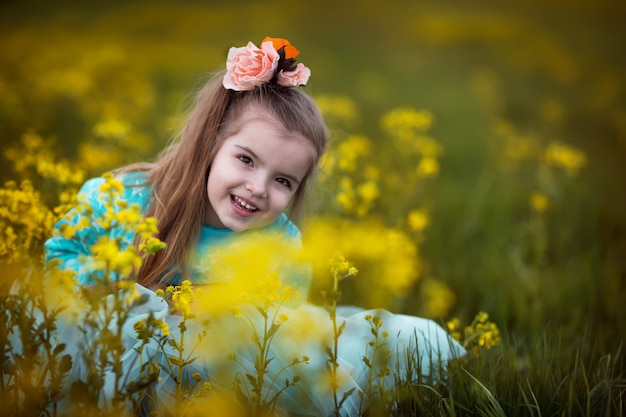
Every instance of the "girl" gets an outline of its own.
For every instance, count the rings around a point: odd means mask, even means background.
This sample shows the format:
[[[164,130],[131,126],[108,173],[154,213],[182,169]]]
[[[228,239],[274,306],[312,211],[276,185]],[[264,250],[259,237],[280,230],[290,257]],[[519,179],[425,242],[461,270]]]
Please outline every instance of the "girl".
[[[147,258],[136,273],[137,288],[148,300],[142,311],[129,320],[135,323],[148,312],[169,322],[172,330],[180,320],[156,297],[154,291],[189,280],[197,284],[217,281],[221,278],[210,274],[203,259],[225,242],[232,242],[254,231],[274,231],[299,243],[301,233],[284,212],[297,215],[309,182],[328,140],[326,127],[312,99],[297,88],[308,81],[310,69],[294,61],[299,52],[285,39],[265,38],[260,48],[251,43],[244,47],[230,49],[225,70],[212,78],[199,93],[177,141],[163,152],[156,163],[131,165],[117,170],[114,175],[123,183],[122,198],[129,204],[139,204],[145,217],[154,216],[158,222],[158,238],[168,245],[164,249]],[[342,390],[347,393],[351,387],[361,392],[367,381],[367,374],[362,358],[371,334],[371,317],[375,315],[384,321],[390,337],[389,349],[402,353],[409,345],[421,344],[420,359],[438,363],[463,354],[464,350],[433,322],[413,317],[396,315],[380,310],[374,312],[352,309],[346,317],[338,317],[337,322],[345,324],[336,361],[344,374]],[[91,226],[79,228],[84,212],[73,210],[57,223],[57,232],[45,243],[45,260],[57,263],[61,269],[75,271],[80,285],[90,285],[98,275],[96,262],[91,259],[91,248],[105,231],[92,221]],[[300,382],[283,391],[277,398],[279,407],[293,414],[318,416],[329,414],[338,408],[331,393],[320,385],[318,377],[325,372],[327,359],[323,347],[320,354],[308,356],[309,367],[300,371]],[[302,347],[302,340],[290,340],[287,326],[275,340],[267,379],[272,380],[292,358],[284,350],[296,342]],[[109,203],[99,194],[104,178],[97,178],[84,183],[79,199],[91,207],[90,214],[94,219],[104,215]],[[316,321],[330,323],[326,310],[305,303],[295,309]],[[341,414],[356,415],[363,406],[356,392],[341,405]],[[215,385],[221,382],[210,375],[221,369],[219,361],[205,359],[203,363],[194,364],[195,369],[207,372]],[[289,283],[306,295],[310,279],[307,273],[291,274]],[[161,399],[176,383],[164,377],[157,387]],[[110,232],[122,237],[123,245],[133,245],[135,238],[132,232],[122,230]],[[255,361],[245,347],[231,346],[241,361]],[[126,356],[129,378],[138,370],[130,348]],[[70,237],[60,231],[70,224],[77,232]],[[131,347],[136,339],[128,332]],[[280,373],[281,379],[296,374]],[[422,369],[428,371],[428,364],[423,364]]]

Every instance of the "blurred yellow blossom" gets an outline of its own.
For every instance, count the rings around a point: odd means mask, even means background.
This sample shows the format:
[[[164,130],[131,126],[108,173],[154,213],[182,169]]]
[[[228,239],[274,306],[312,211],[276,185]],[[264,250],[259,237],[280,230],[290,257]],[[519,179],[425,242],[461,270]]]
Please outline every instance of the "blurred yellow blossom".
[[[431,177],[437,175],[439,172],[439,163],[436,159],[429,157],[424,157],[419,161],[417,168],[417,172],[419,176],[424,177]]]
[[[517,168],[521,163],[532,160],[541,154],[541,144],[537,138],[517,132],[512,124],[505,120],[500,120],[494,124],[493,130],[495,134],[502,139],[500,143],[500,157],[498,161],[501,169],[505,171],[511,171]]]
[[[366,137],[354,135],[342,141],[338,144],[335,152],[337,160],[337,164],[340,169],[347,172],[354,172],[357,168],[357,161],[362,157],[370,154],[371,150],[371,143]]]
[[[321,280],[327,279],[327,262],[338,253],[360,266],[359,279],[353,281],[353,285],[363,288],[363,292],[369,298],[365,301],[375,307],[384,304],[394,297],[401,297],[412,284],[420,277],[421,263],[416,244],[406,233],[398,229],[390,229],[375,221],[350,222],[339,218],[319,218],[310,220],[303,232],[304,255],[311,263],[315,277]]]
[[[33,184],[25,179],[18,187],[14,182],[7,182],[4,188],[0,188],[0,258],[10,263],[30,260],[39,256],[43,243],[51,233],[56,217],[52,210],[50,210],[42,200],[40,193],[34,189]]]
[[[358,194],[362,199],[366,203],[370,203],[375,200],[379,196],[380,192],[377,184],[373,181],[369,181],[359,185],[358,190]]]
[[[120,248],[118,241],[107,236],[103,236],[91,247],[91,251],[98,270],[115,272],[122,276],[127,276],[140,267],[142,260],[132,246],[124,250]]]
[[[426,132],[431,127],[433,120],[433,116],[431,112],[427,110],[416,110],[412,108],[395,108],[384,115],[381,119],[381,126],[384,131],[403,141],[408,141],[412,139],[416,133]]]
[[[265,233],[252,231],[240,236],[237,240],[211,249],[210,253],[203,255],[202,264],[207,273],[205,283],[211,284],[211,290],[198,297],[199,309],[210,314],[228,313],[239,308],[243,304],[263,305],[267,308],[284,304],[293,305],[301,303],[304,297],[300,292],[309,286],[308,266],[303,262],[301,249],[297,243],[277,233]]]
[[[533,211],[538,213],[542,213],[548,210],[549,206],[549,200],[547,196],[543,193],[535,192],[531,194],[529,201],[531,207]]]
[[[354,101],[348,97],[344,96],[323,94],[315,96],[314,99],[325,119],[338,124],[351,126],[358,122],[360,117],[357,107]]]
[[[423,135],[417,135],[413,140],[413,148],[421,155],[426,159],[436,159],[443,154],[443,146],[433,138],[429,136]]]
[[[425,279],[421,285],[421,297],[424,301],[423,311],[424,316],[434,318],[442,318],[447,315],[456,302],[456,296],[449,286],[440,280],[430,279]]]
[[[101,137],[106,137],[120,139],[127,135],[130,131],[130,127],[128,123],[122,120],[115,118],[109,118],[101,121],[96,124],[93,129],[95,135]]]
[[[414,209],[409,212],[408,217],[408,223],[410,229],[416,232],[420,232],[424,230],[430,223],[430,219],[428,214],[425,210],[421,209]]]
[[[360,218],[364,218],[370,211],[374,203],[380,197],[380,190],[377,181],[373,180],[368,180],[355,186],[352,178],[348,176],[344,176],[340,178],[339,185],[335,198],[336,202],[345,214],[351,215],[355,215]],[[375,173],[370,171],[370,175]]]
[[[34,181],[33,174],[35,173],[45,179],[52,179],[63,185],[79,185],[84,181],[85,175],[84,171],[65,160],[58,158],[53,151],[53,142],[50,140],[45,140],[39,135],[33,132],[29,132],[22,135],[19,143],[5,150],[5,154],[6,158],[13,163],[14,170],[24,177]],[[35,172],[28,172],[32,170]]]
[[[360,198],[359,199],[356,210],[356,215],[362,218],[366,216],[371,209],[374,202],[380,195],[380,191],[378,185],[375,181],[370,180],[359,185],[357,189],[357,193]]]
[[[349,177],[342,177],[339,182],[339,188],[337,193],[335,197],[337,202],[343,210],[349,213],[352,212],[357,205],[356,197],[354,189],[353,180]]]
[[[446,328],[450,334],[453,339],[460,343],[462,342],[461,324],[459,319],[458,318],[454,318],[446,322]]]
[[[587,159],[584,152],[571,146],[557,143],[550,143],[545,150],[543,156],[546,163],[562,168],[571,176],[575,176],[582,167],[586,165]]]

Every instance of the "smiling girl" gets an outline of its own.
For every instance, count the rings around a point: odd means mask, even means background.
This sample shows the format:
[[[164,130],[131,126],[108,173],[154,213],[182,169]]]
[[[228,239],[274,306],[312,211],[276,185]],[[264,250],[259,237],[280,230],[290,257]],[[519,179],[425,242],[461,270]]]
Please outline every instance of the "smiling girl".
[[[136,279],[141,293],[154,300],[155,291],[188,279],[197,284],[220,279],[206,274],[201,261],[206,253],[251,231],[275,231],[299,244],[300,232],[287,214],[297,214],[311,178],[328,140],[326,126],[313,100],[297,87],[307,83],[310,70],[294,60],[299,52],[284,39],[266,38],[260,48],[251,43],[244,47],[230,49],[225,70],[212,77],[197,96],[186,123],[176,141],[163,151],[156,162],[134,164],[113,172],[123,184],[122,198],[129,204],[139,204],[144,216],[156,217],[158,224],[158,238],[167,244],[166,248],[145,260],[135,277],[120,277]],[[66,225],[77,226],[85,214],[72,209],[56,226],[57,232],[45,243],[45,259],[59,263],[61,269],[74,271],[81,285],[93,285],[95,273],[90,250],[97,238],[106,232],[92,222],[89,228],[79,228],[71,238],[59,232]],[[417,334],[423,335],[424,354],[441,362],[464,353],[436,324],[426,320],[379,311],[395,338],[389,346],[403,352]],[[365,384],[362,360],[371,332],[367,311],[355,309],[351,317],[345,317],[346,326],[342,336],[340,361],[349,375],[346,385],[359,389]],[[320,390],[319,381],[310,378],[296,386],[300,395],[285,393],[280,398],[280,404],[294,414],[316,416],[329,414],[334,408],[327,391]],[[103,200],[99,190],[105,179],[95,178],[84,184],[79,196],[80,200],[90,204],[92,217],[103,216],[107,202]],[[328,321],[328,314],[322,309],[305,304],[306,313],[318,321]],[[316,359],[311,357],[311,369],[325,369],[326,362],[323,349]],[[310,277],[301,275],[297,280],[300,292],[306,295]],[[356,394],[344,404],[346,410],[356,411]],[[134,235],[129,232],[124,238],[125,245],[134,245]],[[280,344],[287,346],[297,341],[284,336]],[[275,351],[276,359],[271,366],[280,363],[280,351]],[[275,377],[270,368],[270,380]]]
[[[266,38],[261,50],[250,43],[245,47],[230,49],[226,70],[215,74],[198,94],[185,124],[175,142],[163,151],[156,163],[140,163],[118,169],[115,173],[125,186],[124,198],[141,206],[146,217],[153,216],[158,220],[158,238],[168,244],[165,249],[146,259],[138,274],[137,283],[150,288],[163,288],[193,277],[195,249],[223,242],[228,235],[247,230],[269,228],[282,230],[287,237],[300,238],[300,232],[288,218],[286,211],[296,215],[300,208],[308,183],[325,148],[328,138],[325,124],[313,100],[297,87],[307,82],[310,71],[301,64],[294,64],[298,51],[282,39]],[[57,233],[45,243],[45,260],[61,260],[61,268],[75,270],[80,284],[88,284],[92,279],[89,247],[93,242],[94,230],[82,229],[70,240]],[[87,182],[78,194],[93,207],[96,216],[104,210],[99,190],[104,178],[96,178]],[[76,225],[80,220],[72,211],[56,225],[58,230],[64,224]],[[128,235],[127,244],[132,244],[133,236]]]

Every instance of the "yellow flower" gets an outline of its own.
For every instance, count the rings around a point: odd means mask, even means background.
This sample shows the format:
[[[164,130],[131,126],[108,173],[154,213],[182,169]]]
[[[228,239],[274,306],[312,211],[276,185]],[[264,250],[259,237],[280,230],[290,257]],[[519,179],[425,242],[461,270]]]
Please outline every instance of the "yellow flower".
[[[533,211],[539,213],[543,213],[548,210],[549,206],[549,201],[547,196],[542,193],[536,192],[531,194],[530,199],[530,205]]]
[[[360,116],[355,103],[351,98],[343,96],[333,95],[320,95],[315,97],[315,101],[325,118],[326,119],[336,121],[344,124],[351,125],[357,122]]]
[[[359,195],[365,203],[370,203],[379,197],[380,193],[378,186],[375,181],[369,181],[358,186],[357,191]]]
[[[10,262],[27,262],[40,254],[43,243],[51,234],[53,226],[56,220],[56,214],[46,206],[40,193],[34,189],[33,183],[24,179],[18,187],[14,182],[8,182],[4,188],[0,188],[0,259]],[[69,234],[72,230],[65,230]]]
[[[338,144],[336,151],[337,164],[340,169],[346,172],[354,172],[357,168],[357,161],[364,156],[369,155],[371,151],[371,142],[366,137],[353,135]]]
[[[401,296],[420,275],[421,264],[414,241],[403,231],[389,228],[375,221],[351,222],[337,218],[311,220],[304,228],[303,239],[306,259],[310,260],[315,275],[319,277],[329,277],[328,262],[338,254],[359,264],[359,279],[354,284],[363,288],[366,294],[372,298],[366,301],[375,306],[385,302],[387,297]],[[335,265],[333,270],[342,270],[340,266]]]
[[[212,284],[211,290],[198,297],[198,302],[202,310],[214,314],[226,313],[238,309],[242,303],[249,303],[266,308],[279,305],[299,303],[299,289],[308,287],[308,276],[305,270],[306,266],[301,262],[301,248],[295,242],[276,233],[252,232],[243,234],[237,240],[212,249],[203,260],[209,273],[207,280]]]
[[[396,108],[384,115],[381,120],[381,126],[383,130],[402,140],[408,140],[413,136],[414,132],[422,132],[426,131],[431,127],[433,119],[432,113],[427,110],[417,110],[410,108]]]
[[[445,317],[456,302],[456,297],[454,293],[444,282],[432,279],[428,279],[423,282],[422,291],[422,295],[425,301],[424,303],[425,311],[424,315],[428,317],[437,318]]]
[[[586,165],[587,159],[585,153],[573,147],[556,143],[551,143],[546,148],[543,156],[546,163],[562,168],[571,176],[575,176],[582,167]]]
[[[488,313],[484,311],[480,311],[475,317],[475,320],[480,323],[487,323],[489,319],[489,315]]]
[[[429,225],[430,219],[428,215],[425,210],[419,209],[414,209],[409,212],[408,217],[409,228],[416,232],[421,232]]]
[[[141,265],[141,257],[137,254],[134,246],[130,246],[124,250],[121,250],[118,241],[108,236],[101,236],[95,244],[90,248],[99,270],[113,272],[117,273],[121,277],[128,276],[134,269],[138,269]]]
[[[352,180],[348,177],[342,177],[340,181],[339,187],[339,191],[337,192],[336,199],[337,203],[347,212],[351,212],[357,203],[353,185]]]
[[[341,255],[337,254],[329,260],[329,269],[332,275],[333,276],[339,279],[343,279],[352,276],[356,275],[358,273],[358,269],[357,269]]]
[[[422,177],[431,177],[438,174],[440,169],[438,161],[436,159],[429,157],[423,157],[420,161],[417,167],[417,174]]]
[[[169,295],[173,311],[180,312],[184,318],[191,318],[195,317],[195,313],[192,309],[192,305],[196,298],[196,294],[195,289],[190,280],[185,280],[179,285],[173,286],[169,286],[165,292]]]
[[[130,130],[130,126],[125,122],[121,120],[117,119],[109,119],[98,122],[95,126],[93,130],[96,136],[103,137],[112,137],[118,139],[120,139],[126,136]]]

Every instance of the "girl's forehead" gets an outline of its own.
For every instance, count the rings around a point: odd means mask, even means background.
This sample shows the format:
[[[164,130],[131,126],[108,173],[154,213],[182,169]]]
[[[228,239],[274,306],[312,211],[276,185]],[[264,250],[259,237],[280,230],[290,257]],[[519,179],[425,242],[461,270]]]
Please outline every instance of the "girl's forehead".
[[[284,124],[274,113],[269,110],[264,109],[257,106],[248,106],[240,115],[237,119],[233,121],[234,128],[231,132],[230,136],[252,126],[258,126],[258,124],[263,124],[272,128],[275,129],[277,134],[287,139],[301,141],[314,150],[314,154],[318,154],[312,140],[300,132],[288,129]]]
[[[288,131],[284,125],[280,120],[274,113],[269,110],[261,108],[258,106],[247,105],[236,119],[232,121],[235,126],[240,129],[252,121],[256,120],[260,120],[265,121],[269,123],[274,124],[277,129],[284,131],[284,133],[288,133]]]
[[[253,116],[240,126],[236,133],[227,138],[226,141],[231,142],[245,143],[251,148],[257,149],[260,151],[266,149],[278,149],[288,147],[294,152],[305,155],[313,164],[317,157],[317,152],[311,141],[300,133],[286,130],[278,121],[262,117],[255,117]]]

